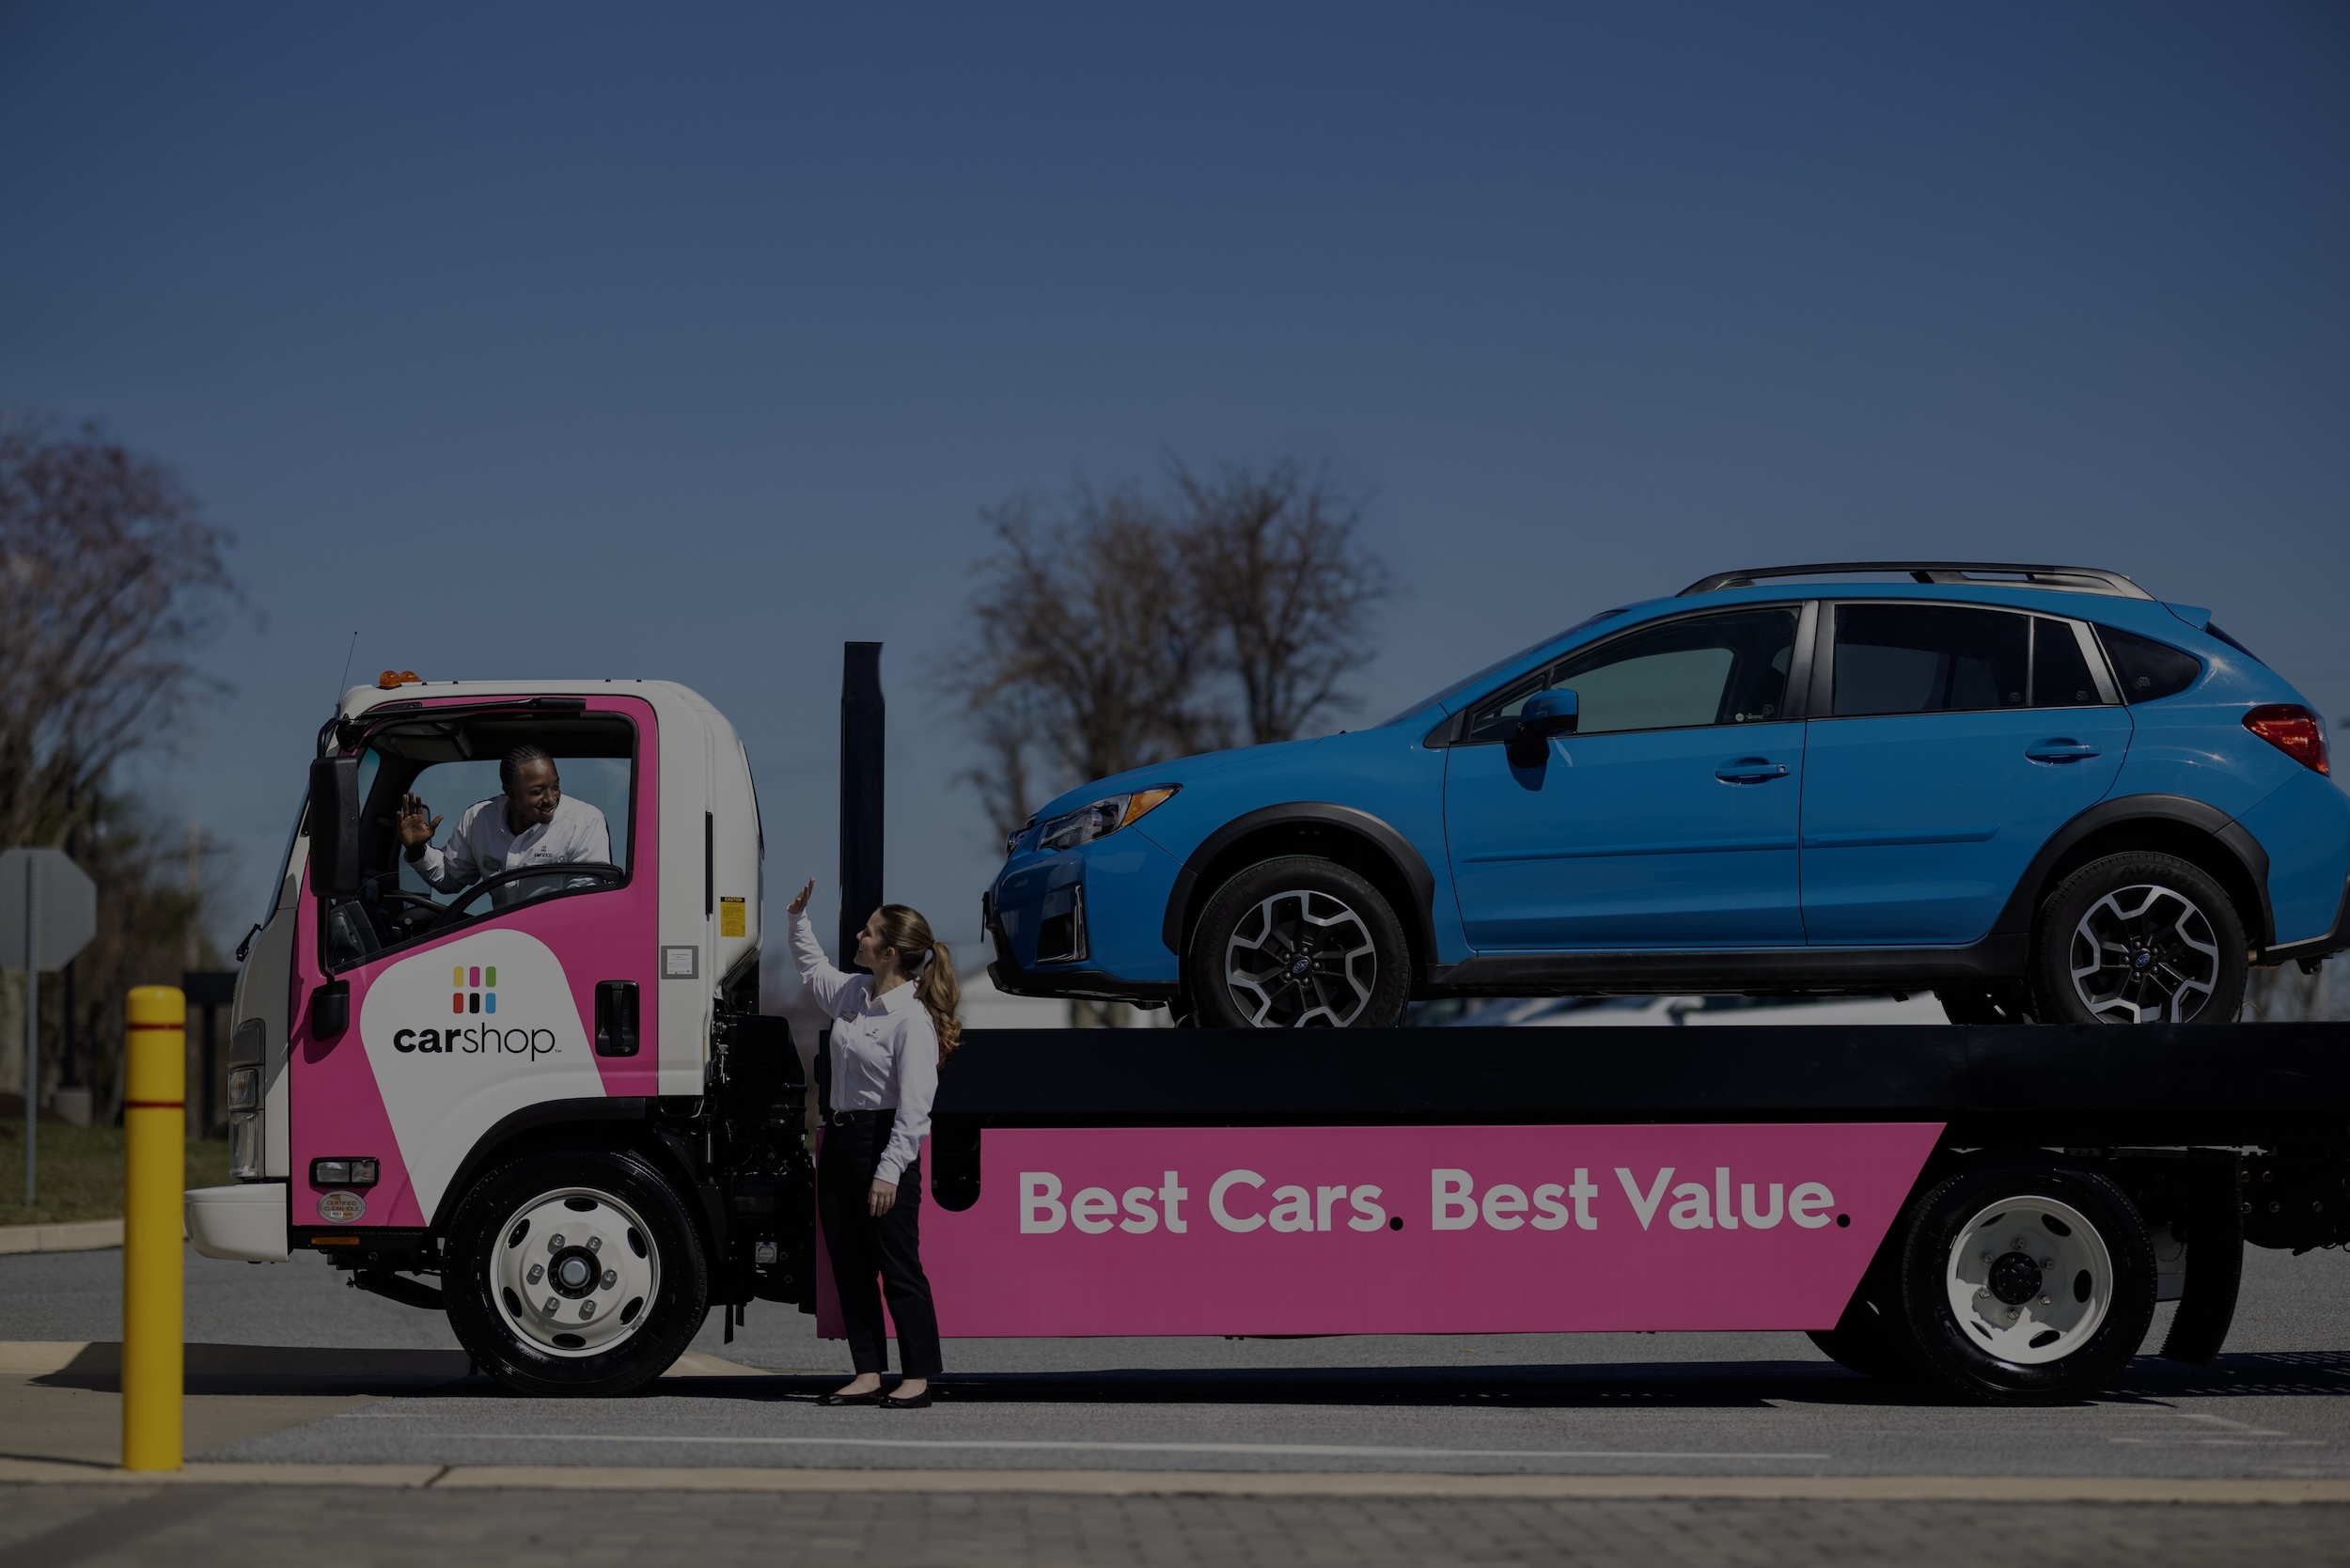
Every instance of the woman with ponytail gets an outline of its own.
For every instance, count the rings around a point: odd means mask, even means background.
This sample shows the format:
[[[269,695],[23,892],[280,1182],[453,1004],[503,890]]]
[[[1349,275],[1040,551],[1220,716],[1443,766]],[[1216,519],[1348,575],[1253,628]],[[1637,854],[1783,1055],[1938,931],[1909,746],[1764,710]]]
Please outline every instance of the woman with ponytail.
[[[910,1409],[930,1406],[929,1380],[942,1369],[936,1316],[918,1252],[919,1156],[941,1067],[960,1043],[959,991],[947,944],[934,940],[923,916],[904,905],[885,904],[872,914],[859,935],[854,961],[871,973],[846,974],[829,964],[806,913],[813,880],[789,904],[791,947],[801,976],[822,1009],[835,1019],[829,1044],[830,1099],[818,1169],[818,1211],[853,1356],[854,1379],[818,1403]],[[888,1398],[880,1389],[887,1353],[882,1305],[885,1293],[899,1341],[902,1379]]]

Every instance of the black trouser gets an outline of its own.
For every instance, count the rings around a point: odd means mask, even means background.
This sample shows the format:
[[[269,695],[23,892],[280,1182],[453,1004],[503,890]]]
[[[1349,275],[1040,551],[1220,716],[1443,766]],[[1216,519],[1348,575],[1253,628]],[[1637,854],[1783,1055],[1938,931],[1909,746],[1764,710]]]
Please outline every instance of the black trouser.
[[[870,1213],[870,1189],[895,1120],[892,1111],[837,1113],[824,1129],[819,1166],[818,1209],[855,1372],[886,1371],[886,1344],[882,1302],[885,1292],[898,1335],[901,1370],[907,1378],[928,1378],[942,1371],[939,1335],[930,1288],[918,1256],[918,1221],[921,1178],[918,1163],[908,1166],[901,1176],[893,1207],[878,1218]]]

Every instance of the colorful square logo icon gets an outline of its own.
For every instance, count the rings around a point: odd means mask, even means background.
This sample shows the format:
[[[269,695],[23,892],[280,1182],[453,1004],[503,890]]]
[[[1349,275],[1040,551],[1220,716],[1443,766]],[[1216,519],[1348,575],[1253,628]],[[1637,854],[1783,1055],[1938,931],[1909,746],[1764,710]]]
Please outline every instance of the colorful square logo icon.
[[[497,971],[495,966],[471,966],[458,965],[453,967],[452,1013],[495,1014],[496,1010],[495,989]]]

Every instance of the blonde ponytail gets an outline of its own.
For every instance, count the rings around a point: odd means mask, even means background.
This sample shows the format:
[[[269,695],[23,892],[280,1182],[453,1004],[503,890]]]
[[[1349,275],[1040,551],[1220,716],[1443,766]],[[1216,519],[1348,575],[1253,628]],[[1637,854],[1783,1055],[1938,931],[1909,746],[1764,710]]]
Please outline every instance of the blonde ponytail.
[[[960,990],[948,944],[934,940],[925,917],[907,905],[885,904],[877,913],[880,945],[897,950],[901,968],[915,972],[916,996],[931,1017],[939,1045],[939,1064],[942,1068],[959,1045],[962,1027],[957,1013],[960,1002]]]

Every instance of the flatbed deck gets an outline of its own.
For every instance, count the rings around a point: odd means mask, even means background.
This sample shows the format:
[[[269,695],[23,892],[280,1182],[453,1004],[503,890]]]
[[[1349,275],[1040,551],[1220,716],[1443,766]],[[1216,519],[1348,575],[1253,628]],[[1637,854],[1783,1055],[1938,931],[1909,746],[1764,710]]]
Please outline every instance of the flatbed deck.
[[[2350,1136],[2350,1022],[2165,1027],[1811,1027],[1365,1029],[1284,1032],[1201,1029],[973,1030],[943,1077],[934,1109],[944,1142],[972,1128],[1325,1124],[1546,1124],[1655,1122],[1942,1121],[1954,1139],[2005,1142],[2248,1145]]]

